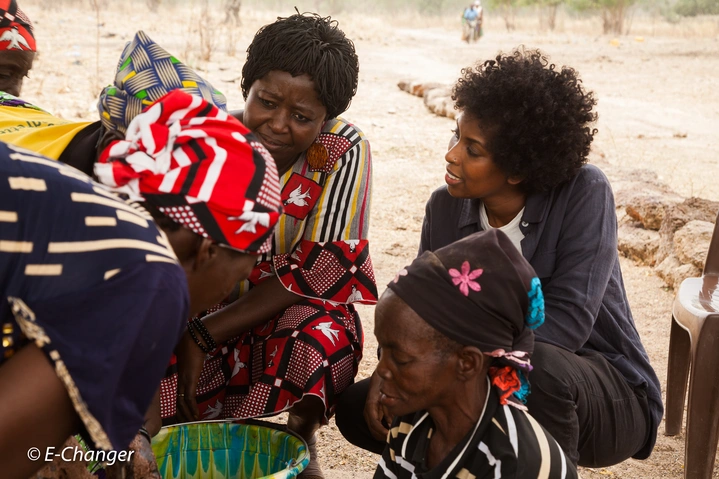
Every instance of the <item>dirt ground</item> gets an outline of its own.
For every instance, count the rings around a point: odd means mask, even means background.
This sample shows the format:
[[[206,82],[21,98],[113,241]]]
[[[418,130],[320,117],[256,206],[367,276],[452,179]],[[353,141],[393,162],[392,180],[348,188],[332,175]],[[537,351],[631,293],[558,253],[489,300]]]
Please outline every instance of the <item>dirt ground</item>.
[[[488,19],[483,40],[473,46],[459,42],[460,29],[445,21],[433,27],[430,21],[338,15],[341,27],[355,42],[361,62],[359,91],[345,117],[364,130],[372,145],[374,175],[371,226],[373,260],[380,292],[399,269],[409,263],[416,253],[425,202],[433,190],[443,184],[444,156],[453,121],[429,114],[420,100],[397,89],[398,78],[411,78],[452,83],[462,68],[522,44],[542,49],[558,65],[570,65],[580,72],[586,87],[596,92],[600,117],[591,159],[613,179],[625,168],[646,168],[654,171],[680,194],[719,200],[719,164],[715,157],[719,144],[719,95],[715,92],[719,75],[719,27],[697,30],[664,29],[635,20],[635,34],[616,39],[600,35],[598,22],[573,27],[569,19],[561,19],[558,33],[542,33],[533,28],[506,33],[499,19]],[[106,7],[100,14],[100,28],[92,10],[27,0],[21,5],[35,23],[39,54],[22,97],[67,119],[97,119],[94,100],[101,86],[113,81],[115,65],[125,43],[140,28],[180,59],[189,62],[228,96],[230,108],[240,108],[243,102],[239,82],[245,50],[257,28],[288,12],[243,11],[243,24],[233,30],[210,21],[207,31],[215,44],[210,62],[200,59],[199,10],[161,8],[158,14],[143,13],[142,2],[109,2],[127,5]],[[624,277],[636,323],[659,378],[665,383],[672,292],[648,269],[623,260]],[[684,436],[665,437],[662,423],[654,454],[646,461],[630,460],[611,468],[581,471],[582,477],[649,478],[683,476]],[[370,478],[378,457],[357,449],[345,442],[333,423],[320,431],[320,458],[328,478]],[[360,307],[366,332],[365,357],[358,377],[367,377],[376,365],[372,307]]]

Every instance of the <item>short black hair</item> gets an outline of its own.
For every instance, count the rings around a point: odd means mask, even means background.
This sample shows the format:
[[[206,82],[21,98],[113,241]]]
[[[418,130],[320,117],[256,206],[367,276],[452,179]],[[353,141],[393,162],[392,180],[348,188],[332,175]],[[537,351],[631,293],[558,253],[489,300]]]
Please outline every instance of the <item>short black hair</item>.
[[[306,74],[311,77],[320,100],[327,110],[327,119],[334,118],[348,109],[351,101],[357,90],[359,68],[359,64],[354,45],[338,27],[338,23],[329,17],[322,17],[317,14],[298,14],[285,18],[279,18],[274,23],[266,25],[259,30],[247,50],[247,60],[242,69],[241,89],[246,100],[253,83],[273,70],[288,72],[293,76]]]
[[[498,54],[495,59],[462,70],[462,76],[454,87],[452,97],[458,109],[478,119],[482,127],[488,129],[489,135],[487,147],[497,165],[507,176],[523,178],[520,185],[527,194],[549,190],[573,177],[586,162],[592,140],[597,130],[590,126],[598,117],[592,110],[596,103],[593,93],[585,91],[576,71],[569,67],[556,68],[540,50],[529,50],[521,47],[508,54]]]

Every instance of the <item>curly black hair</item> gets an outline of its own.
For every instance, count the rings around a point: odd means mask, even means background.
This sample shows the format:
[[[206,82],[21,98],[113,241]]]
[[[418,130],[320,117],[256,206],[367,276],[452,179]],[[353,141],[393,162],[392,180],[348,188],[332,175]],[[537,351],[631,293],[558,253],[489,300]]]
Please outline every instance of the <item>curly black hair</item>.
[[[327,119],[334,118],[347,110],[353,97],[357,91],[359,64],[354,45],[338,27],[338,23],[329,17],[322,17],[317,14],[302,14],[298,13],[289,17],[277,19],[274,23],[266,25],[259,30],[247,50],[247,60],[242,69],[241,89],[246,100],[252,84],[273,70],[288,72],[293,76],[308,74],[313,80],[320,100],[327,110]]]
[[[520,185],[527,194],[549,190],[573,177],[586,162],[592,140],[597,131],[590,126],[598,117],[592,110],[596,103],[593,93],[585,91],[575,69],[565,67],[558,69],[538,50],[526,50],[521,47],[508,54],[498,54],[495,59],[462,70],[462,76],[454,87],[452,97],[458,109],[478,119],[482,127],[490,132],[487,147],[497,165],[507,176],[522,178]]]

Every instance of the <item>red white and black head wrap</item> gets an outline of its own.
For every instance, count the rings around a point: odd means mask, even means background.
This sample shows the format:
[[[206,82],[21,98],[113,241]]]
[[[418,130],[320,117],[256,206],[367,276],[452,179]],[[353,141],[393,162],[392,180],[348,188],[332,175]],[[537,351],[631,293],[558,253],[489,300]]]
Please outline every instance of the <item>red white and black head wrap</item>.
[[[125,140],[113,141],[102,153],[99,161],[95,166],[95,173],[100,182],[134,199],[147,202],[176,222],[203,236],[240,251],[256,254],[269,252],[273,229],[281,213],[280,187],[275,161],[244,125],[202,98],[174,89],[132,120],[128,127]]]
[[[522,408],[529,391],[526,375],[532,368],[530,360],[534,345],[533,330],[544,322],[544,303],[541,284],[533,269],[505,234],[498,230],[492,229],[474,234],[433,252],[428,251],[415,259],[411,265],[400,271],[388,287],[428,324],[446,336],[462,345],[474,346],[494,360],[489,372],[492,382],[500,391],[500,402]]]
[[[36,44],[33,32],[33,27],[30,20],[18,6],[16,0],[0,0],[0,51],[36,51]]]

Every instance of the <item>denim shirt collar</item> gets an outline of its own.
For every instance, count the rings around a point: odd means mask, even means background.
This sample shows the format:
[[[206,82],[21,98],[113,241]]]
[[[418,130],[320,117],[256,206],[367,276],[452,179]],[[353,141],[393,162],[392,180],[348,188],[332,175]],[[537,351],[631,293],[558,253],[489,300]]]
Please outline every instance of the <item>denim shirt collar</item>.
[[[521,228],[523,229],[534,223],[541,223],[548,214],[550,202],[550,192],[542,192],[529,195],[526,200],[524,212],[522,218]],[[463,200],[458,222],[458,228],[461,228],[472,225],[479,225],[479,210],[481,199],[467,199]],[[480,231],[482,226],[479,226]]]

